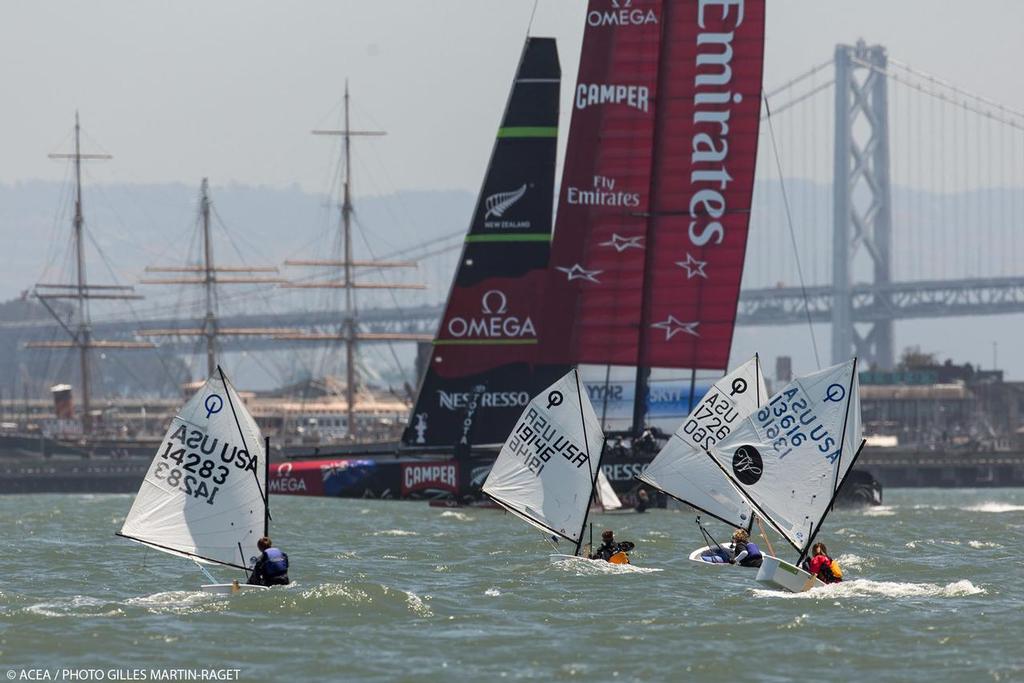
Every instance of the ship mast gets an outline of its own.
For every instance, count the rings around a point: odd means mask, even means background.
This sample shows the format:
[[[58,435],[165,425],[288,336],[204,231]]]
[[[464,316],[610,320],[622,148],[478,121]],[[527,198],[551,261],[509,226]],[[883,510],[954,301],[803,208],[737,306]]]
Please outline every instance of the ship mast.
[[[352,236],[352,219],[354,212],[352,196],[351,140],[357,136],[384,136],[385,131],[353,131],[350,124],[350,94],[346,79],[344,95],[344,128],[339,130],[312,130],[312,135],[342,136],[344,147],[344,175],[343,179],[340,228],[343,248],[343,260],[285,260],[285,266],[341,267],[342,281],[290,282],[283,287],[308,289],[323,288],[345,290],[345,308],[340,334],[294,333],[279,335],[277,339],[323,341],[332,339],[344,342],[346,359],[346,412],[348,437],[355,439],[358,435],[358,427],[355,415],[356,394],[359,380],[356,365],[357,342],[361,340],[386,341],[421,341],[430,339],[423,335],[379,333],[364,335],[358,332],[357,307],[354,290],[361,288],[386,289],[425,289],[425,285],[401,284],[374,284],[357,282],[353,275],[355,267],[391,268],[417,267],[415,262],[401,261],[357,261],[353,259]]]
[[[216,312],[214,308],[216,291],[213,267],[212,241],[210,227],[210,204],[208,192],[208,178],[202,178],[200,208],[202,224],[204,251],[204,283],[206,307],[206,314],[204,320],[204,328],[206,344],[207,370],[207,377],[212,377],[216,368],[215,354],[217,330]]]
[[[118,349],[130,349],[153,348],[153,344],[142,342],[101,341],[93,339],[88,304],[89,299],[142,299],[133,293],[133,288],[128,286],[102,285],[91,285],[87,283],[84,238],[84,217],[82,202],[81,161],[86,160],[109,160],[113,156],[106,154],[85,154],[81,153],[79,113],[75,111],[74,152],[48,155],[52,159],[73,159],[75,178],[75,192],[73,225],[73,245],[75,253],[75,283],[71,284],[40,283],[36,285],[34,294],[70,337],[70,341],[28,342],[26,348],[78,348],[82,398],[82,427],[85,434],[92,433],[90,354],[91,348]],[[71,299],[77,302],[78,323],[75,329],[70,328],[47,301],[58,299]]]
[[[278,273],[278,268],[270,266],[237,266],[217,267],[214,262],[211,216],[212,202],[210,198],[208,179],[203,177],[200,188],[199,215],[203,249],[201,265],[189,266],[149,266],[144,269],[149,273],[181,273],[182,277],[163,279],[148,278],[140,280],[140,284],[151,285],[200,285],[204,288],[205,302],[205,314],[200,328],[185,328],[143,329],[138,331],[141,337],[204,337],[207,369],[207,377],[214,376],[218,363],[216,357],[220,336],[272,336],[281,332],[283,328],[233,328],[220,326],[217,305],[217,289],[219,284],[280,284],[286,281],[278,277],[253,275],[256,273]],[[233,275],[219,275],[225,273]]]

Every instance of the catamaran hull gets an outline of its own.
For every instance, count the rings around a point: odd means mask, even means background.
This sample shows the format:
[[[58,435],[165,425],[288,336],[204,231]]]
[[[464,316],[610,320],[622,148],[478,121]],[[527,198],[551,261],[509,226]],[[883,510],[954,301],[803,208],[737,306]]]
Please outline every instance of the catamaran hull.
[[[805,592],[817,587],[823,587],[825,584],[807,572],[792,564],[773,556],[765,554],[760,568],[755,580],[762,585],[777,590],[783,590],[794,593]]]
[[[224,583],[220,584],[205,584],[200,587],[202,592],[216,594],[234,594],[248,592],[255,592],[269,590],[269,588],[265,586],[245,584]]]

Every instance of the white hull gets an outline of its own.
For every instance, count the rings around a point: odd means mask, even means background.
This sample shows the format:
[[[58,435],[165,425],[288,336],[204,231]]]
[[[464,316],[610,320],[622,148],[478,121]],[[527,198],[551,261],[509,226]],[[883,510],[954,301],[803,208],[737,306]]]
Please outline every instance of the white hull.
[[[733,566],[726,562],[719,562],[709,561],[701,556],[711,551],[718,546],[704,546],[693,551],[689,556],[689,560],[696,562],[703,565],[707,565],[719,567],[724,566]],[[721,546],[726,549],[731,553],[733,552],[733,543],[728,543]]]
[[[823,587],[825,584],[807,572],[794,565],[773,556],[765,554],[760,568],[756,577],[757,582],[767,587],[778,590],[784,590],[795,593],[804,592],[817,587]]]
[[[221,584],[205,584],[200,587],[203,592],[215,594],[230,594],[248,592],[253,592],[269,590],[267,586],[262,586],[239,583],[225,583]]]

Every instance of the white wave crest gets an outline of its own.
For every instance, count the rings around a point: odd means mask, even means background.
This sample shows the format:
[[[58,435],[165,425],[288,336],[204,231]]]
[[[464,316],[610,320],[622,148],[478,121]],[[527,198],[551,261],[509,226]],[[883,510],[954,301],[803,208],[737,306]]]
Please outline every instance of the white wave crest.
[[[407,598],[406,602],[410,610],[421,617],[433,617],[433,612],[418,595],[410,591],[402,591],[406,594]]]
[[[373,533],[373,536],[419,536],[418,532],[400,529],[389,529],[387,530],[381,530]]]
[[[173,613],[182,614],[194,612],[222,609],[227,603],[222,600],[225,596],[220,596],[200,591],[165,591],[146,596],[141,596],[127,599],[124,604],[143,608],[155,613]]]
[[[1000,548],[1004,547],[1002,544],[991,542],[972,540],[968,542],[969,547],[976,549],[989,549]]]
[[[475,518],[463,512],[450,510],[446,510],[441,513],[439,517],[446,518],[450,518],[454,519],[458,521],[471,521]]]
[[[884,506],[867,507],[862,510],[862,515],[868,517],[884,517],[893,516],[897,513],[894,508],[890,506]]]
[[[500,589],[492,587],[484,591],[484,595],[491,597],[497,597],[501,595]]]
[[[560,556],[552,556],[553,566],[561,570],[574,572],[578,576],[582,576],[606,574],[644,574],[664,571],[662,569],[637,566],[632,564],[615,564],[601,560],[590,560],[584,557]]]
[[[35,604],[27,607],[27,611],[40,616],[53,617],[67,617],[86,616],[90,617],[105,616],[119,616],[124,612],[109,602],[87,596],[77,595],[71,598]]]
[[[944,585],[927,583],[891,582],[858,579],[824,586],[801,593],[790,593],[782,591],[761,589],[753,589],[753,595],[757,597],[791,599],[831,600],[847,597],[877,597],[900,598],[934,597],[949,598],[985,594],[985,589],[974,585],[971,581],[965,579]]]
[[[844,570],[855,570],[862,569],[866,567],[870,567],[874,565],[874,561],[851,553],[844,553],[836,558],[836,560]]]
[[[966,511],[998,514],[1010,512],[1019,512],[1024,511],[1024,505],[1004,503],[991,501],[963,508],[962,509]]]

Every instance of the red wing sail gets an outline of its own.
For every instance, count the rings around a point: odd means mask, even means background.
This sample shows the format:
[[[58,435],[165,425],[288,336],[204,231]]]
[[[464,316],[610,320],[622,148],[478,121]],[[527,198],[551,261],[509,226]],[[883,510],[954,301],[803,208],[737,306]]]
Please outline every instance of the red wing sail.
[[[708,2],[667,2],[658,106],[659,135],[655,154],[653,195],[648,244],[648,293],[639,364],[646,367],[675,367],[719,369],[727,368],[743,269],[755,171],[761,98],[765,7],[763,0]]]
[[[756,154],[764,31],[764,0],[590,0],[560,198],[547,295],[553,309],[544,322],[544,358],[549,361],[658,367],[722,369],[727,366],[744,257]]]
[[[548,287],[551,314],[545,317],[543,357],[554,362],[636,365],[642,311],[643,277],[650,195],[658,62],[661,28],[662,0],[590,0],[578,76],[573,95],[573,110],[559,200]]]

